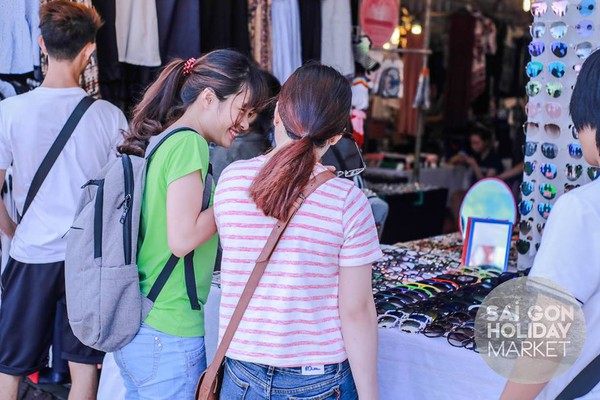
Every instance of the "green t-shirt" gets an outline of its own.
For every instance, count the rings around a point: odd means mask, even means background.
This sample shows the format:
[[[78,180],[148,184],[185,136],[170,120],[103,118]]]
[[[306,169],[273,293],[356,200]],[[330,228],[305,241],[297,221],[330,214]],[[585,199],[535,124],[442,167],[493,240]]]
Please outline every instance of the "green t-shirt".
[[[166,205],[168,184],[195,171],[201,171],[204,182],[208,169],[209,151],[207,142],[196,132],[190,130],[176,133],[163,143],[152,157],[148,168],[142,206],[142,220],[139,239],[138,264],[142,294],[147,295],[172,253],[168,247]],[[204,307],[209,293],[217,249],[217,234],[194,251],[194,265],[197,293],[202,310],[192,310],[186,289],[183,257],[179,262],[157,298],[151,311],[145,320],[148,325],[160,331],[171,335],[183,337],[197,337],[204,336]],[[204,194],[198,193],[199,198]]]

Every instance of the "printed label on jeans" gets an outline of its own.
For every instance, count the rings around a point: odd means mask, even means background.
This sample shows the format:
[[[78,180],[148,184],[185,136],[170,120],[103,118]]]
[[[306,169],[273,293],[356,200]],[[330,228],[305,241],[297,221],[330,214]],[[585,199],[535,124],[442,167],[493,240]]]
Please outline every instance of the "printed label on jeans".
[[[310,366],[303,366],[302,369],[302,375],[323,375],[324,373],[324,365],[312,365]]]

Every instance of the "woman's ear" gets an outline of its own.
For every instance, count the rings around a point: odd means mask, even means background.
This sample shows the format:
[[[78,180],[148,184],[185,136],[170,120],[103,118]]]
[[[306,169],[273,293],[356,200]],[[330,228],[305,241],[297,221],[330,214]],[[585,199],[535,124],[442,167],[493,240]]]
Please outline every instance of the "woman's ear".
[[[277,125],[281,124],[281,118],[278,111],[279,103],[280,102],[277,102],[275,107],[274,114],[274,124]]]
[[[328,144],[331,146],[335,146],[341,139],[343,135],[340,134],[333,137],[328,140]]]
[[[209,88],[205,88],[201,93],[199,97],[199,99],[201,104],[204,108],[208,108],[214,103],[218,101],[216,94],[213,89]]]

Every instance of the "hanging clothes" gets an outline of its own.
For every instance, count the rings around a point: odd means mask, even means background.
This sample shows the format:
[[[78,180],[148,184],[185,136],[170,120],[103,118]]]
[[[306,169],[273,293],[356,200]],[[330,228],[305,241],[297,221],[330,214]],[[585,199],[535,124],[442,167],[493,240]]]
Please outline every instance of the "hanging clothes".
[[[250,42],[248,28],[248,4],[247,0],[204,0],[200,2],[201,12],[200,10],[201,18],[200,28],[201,34],[201,47],[203,54],[216,49],[227,48],[234,49],[246,54],[250,54]]]
[[[248,0],[248,20],[251,54],[260,67],[268,71],[272,71],[272,47],[271,24],[271,17],[270,12],[271,0]]]
[[[0,36],[2,39],[2,45],[0,45],[0,74],[23,74],[33,71],[34,67],[40,65],[38,38],[40,34],[39,27],[39,9],[40,5],[39,0],[0,0]]]
[[[118,0],[116,3],[116,30],[117,44],[120,62],[136,65],[153,67],[161,65],[161,61],[159,49],[159,40],[156,2],[145,0]]]
[[[300,17],[299,13],[298,0],[272,0],[271,9],[272,32],[273,44],[273,75],[283,84],[287,79],[296,69],[302,65],[301,36],[300,29]]]
[[[418,127],[418,118],[419,110],[413,107],[414,100],[417,93],[418,85],[419,80],[423,66],[423,56],[419,54],[406,54],[404,57],[404,95],[400,103],[400,110],[397,115],[397,128],[394,137],[396,142],[401,136],[408,135],[416,135]],[[410,32],[407,36],[407,49],[422,49],[424,45],[424,35],[415,35]]]
[[[384,98],[402,98],[404,89],[403,87],[404,77],[404,64],[398,55],[394,53],[384,55],[380,62],[381,66],[373,78],[372,88],[374,93]]]
[[[100,92],[103,98],[116,105],[120,105],[121,68],[119,63],[116,34],[116,26],[115,22],[116,18],[116,0],[93,0],[93,5],[102,18],[104,24],[99,30],[96,37],[98,66],[98,76]]]
[[[321,53],[321,63],[325,65],[329,65],[337,69],[341,73],[346,76],[351,76],[355,74],[352,44],[352,21],[350,0],[322,0],[322,30]]]
[[[321,0],[298,0],[300,12],[301,45],[302,49],[302,63],[313,60],[320,61],[321,57],[321,50],[322,18],[321,13],[322,9],[321,4]]]
[[[181,0],[177,1],[169,0],[156,0],[158,22],[159,48],[161,61],[165,64],[174,58],[188,59],[191,57],[198,57],[201,52],[201,16],[201,8],[199,0]],[[201,3],[207,3],[206,0]]]
[[[496,42],[496,26],[492,20],[480,14],[476,18],[474,33],[475,42],[473,47],[471,81],[469,95],[469,100],[473,101],[485,92],[486,86],[487,69],[486,56],[495,54],[497,49]]]
[[[473,68],[473,60],[475,41],[475,25],[477,20],[471,13],[465,12],[459,12],[454,14],[450,17],[449,38],[448,55],[449,53],[447,73],[445,99],[445,125],[450,130],[462,130],[468,124],[468,115],[470,102],[471,76]]]
[[[97,52],[94,52],[90,58],[89,62],[80,78],[80,85],[87,93],[87,94],[96,98],[100,98],[99,76],[98,59]],[[47,56],[43,55],[40,50],[38,53],[38,57],[41,61],[41,68],[43,76],[45,77],[48,67],[48,61]],[[88,7],[92,7],[92,0],[70,0],[72,1],[84,5]],[[41,6],[53,0],[39,0]]]

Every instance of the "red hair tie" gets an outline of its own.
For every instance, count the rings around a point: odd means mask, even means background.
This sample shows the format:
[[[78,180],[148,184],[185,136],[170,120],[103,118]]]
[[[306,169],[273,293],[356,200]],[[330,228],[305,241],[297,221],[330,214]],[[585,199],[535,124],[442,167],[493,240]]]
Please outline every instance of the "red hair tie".
[[[190,74],[193,67],[196,61],[196,59],[192,57],[193,58],[188,59],[184,65],[183,70],[183,75],[186,76]]]

